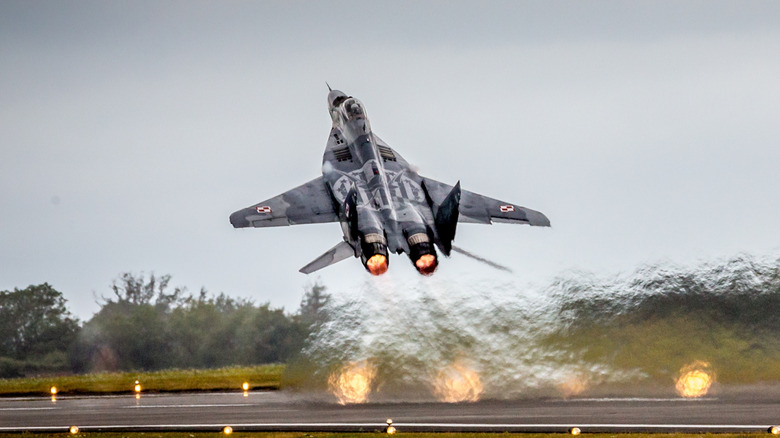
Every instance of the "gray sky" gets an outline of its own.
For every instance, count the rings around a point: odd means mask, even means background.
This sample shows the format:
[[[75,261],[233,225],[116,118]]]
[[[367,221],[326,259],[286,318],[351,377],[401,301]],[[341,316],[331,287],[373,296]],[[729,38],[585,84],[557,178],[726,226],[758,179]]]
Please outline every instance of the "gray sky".
[[[71,310],[85,320],[97,309],[94,295],[108,294],[111,281],[124,271],[171,274],[173,284],[250,298],[295,310],[305,285],[319,277],[333,292],[372,280],[357,261],[345,261],[310,278],[296,271],[340,240],[338,224],[235,231],[228,222],[229,213],[268,198],[318,176],[329,127],[325,81],[365,102],[374,130],[426,176],[545,212],[553,228],[460,225],[455,244],[513,267],[515,279],[541,283],[571,268],[611,274],[660,260],[683,263],[744,253],[776,252],[780,244],[780,127],[780,3],[772,1],[522,2],[203,2],[3,1],[0,10],[0,290],[47,282],[66,294]],[[483,280],[502,274],[457,254],[442,262],[436,276]],[[390,277],[405,278],[417,275],[406,257],[391,257]]]

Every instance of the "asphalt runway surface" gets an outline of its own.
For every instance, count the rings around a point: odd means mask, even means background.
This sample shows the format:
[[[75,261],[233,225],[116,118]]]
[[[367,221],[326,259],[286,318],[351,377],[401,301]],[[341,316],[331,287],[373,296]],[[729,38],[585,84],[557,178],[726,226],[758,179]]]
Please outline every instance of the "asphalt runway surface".
[[[611,398],[537,399],[509,401],[490,400],[473,403],[374,403],[342,406],[338,404],[312,401],[302,394],[291,394],[283,391],[215,393],[144,394],[137,398],[132,394],[107,396],[58,396],[54,402],[48,397],[0,398],[0,432],[17,431],[65,431],[74,424],[84,432],[104,430],[143,431],[175,430],[188,431],[218,431],[229,424],[235,431],[382,431],[390,417],[399,431],[492,431],[563,432],[578,426],[583,432],[654,431],[669,432],[768,431],[772,425],[780,425],[780,390],[770,391],[746,391],[735,395],[694,399],[670,398]]]

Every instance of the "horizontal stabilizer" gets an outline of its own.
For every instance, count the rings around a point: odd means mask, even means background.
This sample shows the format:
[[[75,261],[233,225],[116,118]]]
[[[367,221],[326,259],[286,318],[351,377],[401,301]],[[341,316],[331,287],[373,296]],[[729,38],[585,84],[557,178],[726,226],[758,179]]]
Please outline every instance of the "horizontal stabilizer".
[[[338,244],[316,259],[299,270],[300,273],[309,274],[316,271],[341,261],[353,256],[355,256],[355,252],[351,245],[345,241],[343,241]]]

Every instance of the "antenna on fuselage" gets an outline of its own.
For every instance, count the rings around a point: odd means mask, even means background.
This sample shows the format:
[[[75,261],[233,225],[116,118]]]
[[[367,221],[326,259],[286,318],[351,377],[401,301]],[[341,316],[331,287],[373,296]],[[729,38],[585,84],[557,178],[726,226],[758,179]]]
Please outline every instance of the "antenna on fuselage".
[[[326,84],[330,92],[331,90],[332,92],[332,89],[328,83],[327,82],[326,80]]]

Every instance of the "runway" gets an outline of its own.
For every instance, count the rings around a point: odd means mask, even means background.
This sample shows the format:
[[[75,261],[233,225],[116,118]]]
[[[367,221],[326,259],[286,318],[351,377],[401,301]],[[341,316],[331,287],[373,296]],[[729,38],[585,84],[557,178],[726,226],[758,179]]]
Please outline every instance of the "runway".
[[[564,432],[573,427],[579,427],[585,432],[608,431],[679,431],[702,432],[737,431],[768,431],[771,426],[780,424],[780,399],[775,391],[696,399],[666,398],[626,398],[542,399],[451,404],[443,403],[376,403],[342,406],[337,404],[309,401],[305,395],[277,391],[259,392],[159,394],[143,394],[137,400],[133,394],[95,397],[60,396],[54,401],[47,397],[11,398],[0,399],[0,432],[17,431],[65,431],[74,424],[82,431],[117,430],[155,431],[160,430],[218,431],[229,424],[236,431],[367,431],[384,430],[386,419],[391,418],[399,431],[493,431]]]

